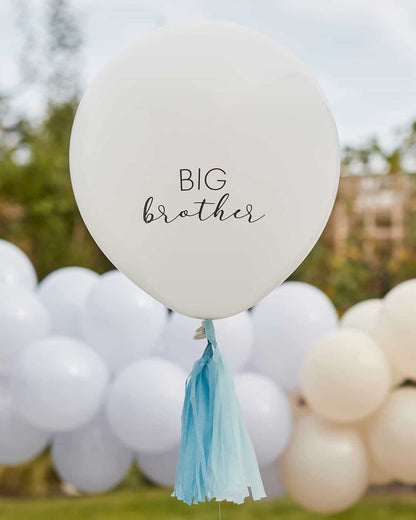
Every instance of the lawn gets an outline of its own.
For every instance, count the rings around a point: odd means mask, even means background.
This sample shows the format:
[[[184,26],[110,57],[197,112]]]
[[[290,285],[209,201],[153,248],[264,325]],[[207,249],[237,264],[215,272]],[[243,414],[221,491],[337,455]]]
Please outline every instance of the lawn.
[[[137,491],[125,490],[102,496],[95,496],[72,498],[28,499],[0,499],[0,520],[159,520],[174,520],[185,519],[216,520],[218,516],[218,503],[212,503],[189,507],[170,497],[168,491],[151,489]],[[322,518],[332,518],[342,520],[383,520],[387,519],[412,520],[416,517],[416,496],[372,496],[365,499],[358,505],[344,513]],[[250,503],[240,506],[229,504],[222,504],[222,520],[266,520],[271,519],[294,520],[317,520],[320,516],[305,512],[288,499],[282,499],[277,501],[264,501],[260,503]]]

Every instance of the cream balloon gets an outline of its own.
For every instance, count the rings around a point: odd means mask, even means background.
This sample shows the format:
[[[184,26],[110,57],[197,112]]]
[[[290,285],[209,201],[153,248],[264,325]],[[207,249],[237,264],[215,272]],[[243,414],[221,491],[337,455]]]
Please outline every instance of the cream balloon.
[[[390,371],[387,360],[379,347],[369,336],[357,330],[341,329],[324,337],[307,353],[301,370],[301,387],[307,401],[312,410],[326,418],[334,421],[345,422],[357,421],[373,413],[382,403],[385,398],[390,387]]]
[[[357,431],[351,427],[333,424],[313,415],[306,415],[297,421],[288,447],[282,456],[281,465],[284,484],[289,494],[299,503],[308,510],[319,513],[334,513],[342,511],[350,507],[362,496],[366,489],[368,481],[368,463],[365,447]]]
[[[385,296],[374,336],[384,350],[390,362],[398,372],[410,378],[416,378],[416,330],[415,319],[416,297],[416,279],[412,279],[404,282],[396,286]]]
[[[293,418],[297,419],[306,415],[311,412],[310,408],[307,403],[305,398],[302,393],[298,390],[294,390],[286,393],[287,395],[292,412]]]
[[[368,429],[368,440],[373,458],[378,465],[386,469],[394,478],[406,483],[415,484],[416,478],[416,388],[404,387],[394,391],[383,406],[372,419]]]
[[[376,327],[382,306],[382,299],[370,299],[358,303],[345,312],[340,321],[341,328],[356,329],[368,334],[371,335]]]
[[[117,55],[105,66],[87,90],[78,109],[71,136],[70,163],[73,188],[83,218],[94,239],[113,263],[140,287],[167,306],[183,314],[200,318],[218,318],[230,316],[251,307],[285,279],[307,255],[323,230],[333,205],[339,178],[339,148],[336,128],[323,94],[300,62],[268,37],[238,25],[213,21],[202,21],[179,26],[164,27],[146,35]]]
[[[376,485],[385,485],[395,480],[394,476],[387,470],[378,464],[374,459],[370,452],[369,457],[369,483]]]
[[[366,448],[368,458],[369,470],[369,484],[378,485],[384,485],[389,483],[393,481],[394,477],[391,472],[381,465],[375,460],[371,451],[370,444],[368,438],[368,431],[372,421],[374,415],[371,415],[363,420],[359,421],[356,426],[358,431],[359,432],[364,443]]]

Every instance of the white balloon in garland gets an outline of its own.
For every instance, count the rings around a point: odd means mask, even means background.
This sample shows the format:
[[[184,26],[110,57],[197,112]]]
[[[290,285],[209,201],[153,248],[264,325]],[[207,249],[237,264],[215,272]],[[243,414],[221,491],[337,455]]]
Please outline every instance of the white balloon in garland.
[[[50,331],[50,318],[46,308],[35,293],[17,285],[8,285],[0,283],[0,373],[8,373],[10,370],[17,356],[31,343],[46,336]]]
[[[338,317],[334,306],[327,296],[314,286],[301,282],[287,282],[268,295],[254,308],[253,313],[255,336],[255,343],[251,363],[252,367],[260,372],[268,375],[272,378],[283,388],[287,390],[294,390],[298,388],[300,383],[300,368],[305,355],[317,340],[327,333],[336,329],[338,325]]]
[[[117,371],[138,359],[148,356],[161,338],[167,319],[167,309],[139,288],[124,275],[117,271],[110,271],[102,276],[92,289],[87,299],[82,319],[85,340],[103,357],[111,371]]]
[[[117,374],[109,390],[107,405],[107,416],[115,434],[126,444],[139,452],[154,453],[167,451],[179,444],[181,431],[181,412],[184,399],[186,374],[183,370],[168,360],[154,357],[136,361]]]
[[[46,446],[49,440],[49,433],[34,426],[16,414],[10,394],[8,385],[2,382],[0,389],[0,464],[5,465],[16,465],[28,461],[42,451]]]
[[[51,317],[53,334],[73,337],[82,338],[81,321],[81,313],[83,313],[86,300],[93,286],[99,279],[99,275],[93,271],[82,267],[66,267],[52,272],[41,281],[38,288],[38,295],[48,310]]]
[[[225,357],[234,371],[243,370],[252,352],[254,339],[253,323],[249,312],[246,311],[227,318],[215,320],[214,324],[218,343],[222,353]],[[201,356],[207,342],[195,341],[193,337],[196,329],[201,325],[201,321],[178,313],[173,313],[169,319],[164,338],[164,356],[183,367],[187,372],[191,371],[194,362]]]
[[[123,444],[112,432],[104,415],[100,413],[94,419],[75,430],[56,434],[52,444],[52,458],[55,469],[63,480],[72,484],[79,490],[90,493],[104,492],[113,488],[122,480],[131,466],[133,459],[133,451]]]
[[[140,469],[149,480],[158,485],[168,487],[173,487],[175,482],[176,470],[176,466],[178,458],[179,447],[175,446],[174,448],[166,452],[160,453],[139,453],[137,457],[137,461]]]
[[[58,336],[53,336],[34,343],[24,351],[17,361],[11,375],[11,388],[17,412],[30,423],[40,428],[53,431],[62,431],[74,429],[85,423],[95,415],[101,406],[106,392],[109,375],[105,364],[89,346],[75,339]]]
[[[37,278],[35,270],[31,262],[25,253],[19,248],[10,242],[0,239],[0,282],[9,285],[17,286],[31,291],[35,289],[37,282]]]
[[[269,465],[276,460],[286,446],[289,440],[292,426],[292,414],[290,405],[286,396],[274,382],[266,376],[255,373],[241,373],[234,376],[235,387],[244,419],[250,435],[260,468]]]

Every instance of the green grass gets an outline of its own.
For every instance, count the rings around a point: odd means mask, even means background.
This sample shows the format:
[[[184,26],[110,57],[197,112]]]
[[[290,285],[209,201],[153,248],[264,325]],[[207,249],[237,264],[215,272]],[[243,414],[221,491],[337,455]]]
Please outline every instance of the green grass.
[[[174,520],[185,519],[216,520],[218,516],[218,503],[208,503],[190,507],[178,502],[169,496],[169,492],[164,490],[151,489],[138,491],[124,490],[103,496],[93,496],[73,498],[25,499],[0,499],[0,520],[143,520]],[[322,517],[343,520],[414,520],[416,516],[416,496],[370,496],[348,511],[337,515]],[[287,498],[276,501],[263,501],[259,503],[249,502],[241,506],[222,504],[222,520],[269,520],[273,519],[290,520],[316,520],[322,516],[305,512]]]

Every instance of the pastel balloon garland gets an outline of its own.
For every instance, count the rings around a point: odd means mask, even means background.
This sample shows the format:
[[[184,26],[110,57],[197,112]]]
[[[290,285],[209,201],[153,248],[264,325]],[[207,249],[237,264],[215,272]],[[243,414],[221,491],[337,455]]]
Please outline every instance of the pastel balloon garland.
[[[330,214],[338,185],[339,169],[338,140],[335,125],[323,96],[301,63],[270,39],[246,28],[222,22],[200,22],[156,30],[126,48],[108,63],[87,90],[78,109],[71,138],[70,162],[72,183],[81,214],[94,239],[115,266],[149,294],[177,312],[203,319],[208,346],[188,378],[182,421],[182,439],[174,495],[188,503],[217,499],[241,503],[250,491],[255,500],[265,496],[252,446],[244,427],[229,371],[216,343],[212,319],[231,316],[251,307],[278,285],[295,269],[315,244]]]

